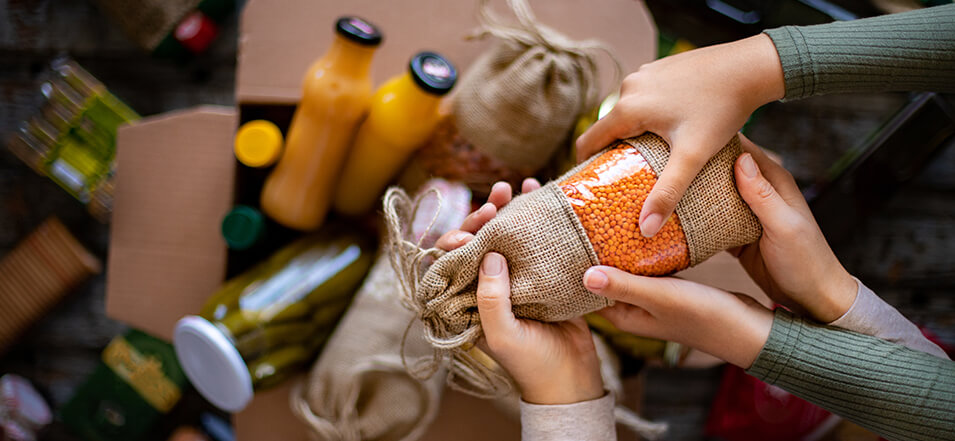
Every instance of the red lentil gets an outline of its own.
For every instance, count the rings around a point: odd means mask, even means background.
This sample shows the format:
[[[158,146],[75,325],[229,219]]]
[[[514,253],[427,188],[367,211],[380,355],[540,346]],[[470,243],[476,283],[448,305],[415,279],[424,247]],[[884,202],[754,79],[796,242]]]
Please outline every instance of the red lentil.
[[[653,276],[669,274],[689,267],[689,255],[686,238],[677,216],[673,214],[654,237],[646,238],[641,235],[638,224],[640,212],[650,190],[657,178],[651,167],[637,149],[625,143],[618,143],[568,179],[560,183],[563,193],[567,196],[587,234],[601,264],[615,267],[634,274]]]

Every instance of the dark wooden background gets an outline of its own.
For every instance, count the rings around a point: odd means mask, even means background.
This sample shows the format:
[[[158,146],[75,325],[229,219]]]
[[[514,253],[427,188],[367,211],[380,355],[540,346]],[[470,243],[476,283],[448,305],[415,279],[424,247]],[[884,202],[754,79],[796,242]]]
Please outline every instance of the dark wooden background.
[[[154,59],[134,46],[89,2],[73,0],[0,0],[0,134],[10,133],[39,104],[38,75],[55,55],[69,54],[140,114],[149,115],[200,104],[233,104],[233,94],[237,27],[234,19],[223,27],[221,36],[203,58],[182,64]],[[923,324],[949,343],[955,343],[955,227],[955,148],[948,147],[921,175],[889,199],[885,208],[857,226],[838,255],[849,270],[917,323]],[[863,95],[820,97],[797,102],[769,104],[754,122],[749,135],[755,141],[778,152],[801,185],[817,180],[844,151],[858,144],[907,100],[904,94]],[[0,357],[0,374],[14,372],[32,379],[57,407],[66,401],[76,386],[93,370],[101,350],[124,327],[104,316],[104,275],[99,275],[80,287],[25,335],[19,344]],[[0,256],[49,216],[56,214],[87,247],[105,261],[110,228],[91,219],[81,205],[47,179],[36,175],[7,151],[0,148]],[[647,416],[672,422],[670,440],[703,440],[703,425],[720,376],[720,369],[692,370],[649,369],[645,402]],[[53,440],[76,439],[58,427],[44,437]]]

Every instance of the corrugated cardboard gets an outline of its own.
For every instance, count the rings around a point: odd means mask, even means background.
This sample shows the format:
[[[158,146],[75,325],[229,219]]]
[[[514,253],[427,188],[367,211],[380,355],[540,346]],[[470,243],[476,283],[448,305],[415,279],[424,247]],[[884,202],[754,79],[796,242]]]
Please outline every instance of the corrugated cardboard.
[[[346,2],[306,0],[287,0],[279,3],[260,0],[249,0],[244,9],[240,30],[236,99],[239,104],[294,104],[300,99],[302,78],[308,66],[324,53],[333,37],[333,23],[341,15],[357,15],[370,21],[382,30],[385,39],[375,56],[372,67],[374,83],[378,85],[388,78],[405,71],[412,55],[421,50],[434,50],[449,58],[462,74],[480,52],[489,47],[490,41],[466,41],[465,37],[478,26],[476,15],[478,2],[474,0],[350,0]],[[539,21],[576,39],[598,38],[608,44],[618,55],[626,73],[655,58],[657,45],[655,25],[642,2],[635,0],[528,0]],[[605,57],[602,69],[603,95],[610,93],[611,65]],[[493,0],[492,4],[498,15],[514,20],[504,0]]]
[[[226,262],[226,245],[219,232],[220,220],[231,208],[236,160],[232,156],[232,138],[236,125],[236,114],[232,108],[209,106],[174,112],[144,119],[119,129],[117,143],[117,175],[107,274],[107,315],[163,339],[171,340],[174,323],[184,315],[197,313],[206,298],[216,290],[223,280]]]

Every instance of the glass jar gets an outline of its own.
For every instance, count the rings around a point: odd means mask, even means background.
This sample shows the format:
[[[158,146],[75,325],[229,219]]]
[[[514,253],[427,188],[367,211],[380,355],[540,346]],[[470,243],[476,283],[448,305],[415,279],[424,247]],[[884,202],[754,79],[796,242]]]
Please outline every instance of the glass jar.
[[[174,343],[179,360],[191,382],[207,400],[224,410],[234,412],[241,410],[251,400],[254,390],[268,387],[278,383],[307,365],[313,359],[344,312],[373,262],[374,240],[367,235],[339,226],[331,226],[285,247],[260,264],[225,283],[206,303],[198,316],[187,316],[180,320],[175,329]]]

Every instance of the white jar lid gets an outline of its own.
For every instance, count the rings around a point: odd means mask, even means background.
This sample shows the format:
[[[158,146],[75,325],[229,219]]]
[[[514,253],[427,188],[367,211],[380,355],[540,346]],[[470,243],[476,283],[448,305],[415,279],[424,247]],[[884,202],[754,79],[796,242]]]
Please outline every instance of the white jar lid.
[[[206,400],[225,411],[234,413],[243,409],[253,398],[253,388],[251,376],[246,365],[237,349],[221,330],[205,319],[198,316],[188,316],[179,320],[174,331],[174,346],[179,362],[190,381]]]

